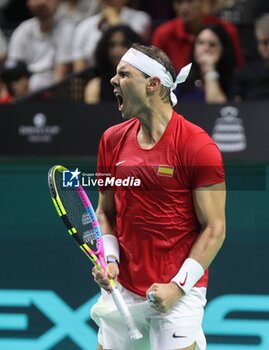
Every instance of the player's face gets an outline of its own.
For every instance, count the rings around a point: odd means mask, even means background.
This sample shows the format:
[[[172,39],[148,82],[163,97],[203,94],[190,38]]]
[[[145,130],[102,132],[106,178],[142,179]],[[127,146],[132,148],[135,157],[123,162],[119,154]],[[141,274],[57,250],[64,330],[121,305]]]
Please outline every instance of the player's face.
[[[174,10],[177,16],[179,16],[186,24],[194,22],[202,15],[203,7],[203,0],[173,0],[173,4]]]
[[[143,114],[146,108],[146,101],[147,97],[146,90],[146,85],[147,81],[143,73],[127,63],[120,61],[119,66],[118,64],[116,75],[111,79],[111,83],[114,88],[114,93],[117,98],[118,102],[118,107],[124,119],[129,119],[134,117],[138,117]]]
[[[256,37],[258,49],[258,51],[260,55],[264,60],[269,62],[269,34],[265,33],[261,31],[257,31],[256,33]]]

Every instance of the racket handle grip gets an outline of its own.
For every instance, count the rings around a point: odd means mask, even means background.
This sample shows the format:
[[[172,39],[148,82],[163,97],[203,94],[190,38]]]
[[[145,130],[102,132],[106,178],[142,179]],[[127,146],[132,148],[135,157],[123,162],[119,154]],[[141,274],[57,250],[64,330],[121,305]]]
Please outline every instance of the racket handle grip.
[[[129,310],[121,294],[117,288],[116,287],[112,289],[111,293],[113,300],[123,319],[127,327],[129,336],[132,341],[138,340],[139,339],[143,337],[143,336],[137,327]]]

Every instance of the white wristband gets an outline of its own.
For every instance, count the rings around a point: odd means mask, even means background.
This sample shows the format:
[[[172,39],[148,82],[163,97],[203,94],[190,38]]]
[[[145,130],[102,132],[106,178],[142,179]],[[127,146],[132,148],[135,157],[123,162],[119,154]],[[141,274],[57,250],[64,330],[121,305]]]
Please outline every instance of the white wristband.
[[[185,294],[188,294],[198,281],[204,274],[204,270],[203,268],[198,262],[191,258],[187,258],[184,262],[179,271],[173,278],[173,279],[170,281],[175,283],[183,290]]]
[[[119,260],[119,245],[117,237],[111,234],[105,234],[102,236],[104,245],[105,256],[111,256],[115,257],[118,262]]]
[[[219,79],[220,76],[218,72],[216,71],[210,71],[206,73],[205,72],[204,79],[207,80],[215,80]]]

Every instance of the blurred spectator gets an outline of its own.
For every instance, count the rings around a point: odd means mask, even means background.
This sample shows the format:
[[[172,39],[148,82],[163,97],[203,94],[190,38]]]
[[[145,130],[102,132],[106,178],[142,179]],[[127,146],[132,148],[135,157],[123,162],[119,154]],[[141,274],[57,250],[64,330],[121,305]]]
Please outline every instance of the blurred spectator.
[[[198,32],[204,25],[213,24],[219,24],[223,26],[230,36],[235,49],[237,66],[243,65],[244,60],[237,30],[233,24],[210,15],[204,14],[203,10],[204,8],[204,0],[173,0],[173,4],[177,17],[177,18],[168,21],[156,28],[153,34],[152,40],[152,44],[160,48],[168,54],[174,65],[176,70],[178,71],[189,62],[194,39]]]
[[[62,16],[67,18],[71,20],[77,24],[78,23],[84,19],[97,13],[99,8],[98,4],[98,0],[62,0],[59,7],[59,14]]]
[[[238,102],[242,101],[269,100],[269,13],[267,13],[258,18],[255,23],[255,27],[254,31],[257,44],[258,52],[260,56],[260,59],[256,61],[246,63],[240,70],[235,78],[234,91],[235,100]]]
[[[94,59],[94,53],[97,44],[101,37],[103,32],[113,25],[124,24],[128,25],[141,36],[144,40],[148,39],[151,23],[150,16],[144,12],[133,9],[126,6],[128,0],[100,0],[101,11],[97,14],[82,21],[77,27],[75,31],[73,53],[74,67],[74,71],[78,72],[95,64]]]
[[[180,86],[179,94],[179,99],[183,101],[190,100],[202,101],[209,103],[225,103],[230,96],[231,82],[234,72],[236,64],[234,49],[229,36],[223,27],[219,25],[208,25],[198,33],[195,40],[192,58],[193,65],[192,66],[191,72],[186,82]]]
[[[5,60],[7,53],[7,42],[5,37],[0,27],[0,64]]]
[[[101,39],[98,43],[95,53],[95,59],[97,63],[95,69],[95,77],[87,84],[85,91],[85,102],[89,104],[95,104],[102,101],[115,100],[115,96],[113,92],[113,88],[109,81],[115,74],[116,68],[121,58],[130,47],[132,43],[141,42],[141,39],[137,33],[132,30],[129,26],[122,25],[112,27],[106,31]]]
[[[10,97],[10,102],[15,101],[20,98],[27,96],[29,92],[29,82],[30,74],[25,63],[22,61],[10,60],[6,60],[3,65],[1,73],[1,80],[5,83],[8,93]]]
[[[6,57],[7,51],[7,44],[6,39],[3,33],[0,28],[0,69]],[[0,104],[3,103],[8,103],[10,99],[5,85],[2,81],[0,76]]]
[[[56,16],[59,0],[27,0],[27,4],[34,17],[23,22],[16,28],[11,37],[8,52],[8,58],[23,61],[26,63],[28,69],[31,73],[30,83],[29,88],[31,92],[41,89],[61,80],[62,80],[69,71],[71,64],[70,60],[71,54],[71,43],[73,31],[73,24],[65,19],[61,19]]]

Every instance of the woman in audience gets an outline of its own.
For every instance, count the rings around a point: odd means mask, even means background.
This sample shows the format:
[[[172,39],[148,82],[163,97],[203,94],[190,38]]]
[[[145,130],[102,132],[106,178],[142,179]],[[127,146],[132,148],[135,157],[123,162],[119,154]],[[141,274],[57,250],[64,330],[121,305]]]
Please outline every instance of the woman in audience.
[[[141,42],[141,37],[129,27],[124,25],[117,25],[119,26],[114,26],[107,30],[103,35],[97,46],[95,53],[95,61],[98,63],[94,69],[94,78],[90,80],[85,89],[85,102],[89,104],[96,104],[102,101],[116,100],[115,98],[110,80],[115,74],[117,65],[124,54],[134,42]]]
[[[7,90],[8,96],[6,103],[15,102],[29,94],[29,82],[30,74],[24,61],[7,59],[4,63],[0,73],[0,77],[4,84]]]
[[[192,58],[193,65],[189,76],[185,84],[183,84],[177,92],[179,98],[183,101],[192,100],[201,101],[209,103],[224,103],[229,99],[230,87],[236,65],[236,58],[232,43],[227,33],[223,27],[219,25],[207,25],[198,34],[194,43]]]

